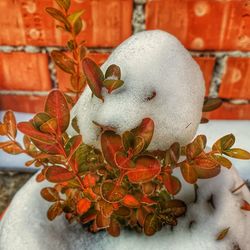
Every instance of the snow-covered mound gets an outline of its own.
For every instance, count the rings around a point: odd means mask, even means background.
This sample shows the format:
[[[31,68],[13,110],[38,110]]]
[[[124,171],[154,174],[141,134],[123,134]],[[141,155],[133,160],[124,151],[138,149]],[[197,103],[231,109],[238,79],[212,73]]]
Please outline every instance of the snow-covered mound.
[[[120,237],[114,238],[103,232],[93,235],[84,230],[77,224],[69,225],[63,217],[58,217],[54,222],[49,222],[46,218],[46,212],[50,204],[40,198],[39,193],[41,188],[50,184],[47,183],[39,184],[35,183],[35,178],[33,178],[18,192],[5,215],[3,220],[0,224],[0,242],[1,250],[77,250],[147,250],[212,250],[229,250],[238,249],[237,246],[242,250],[249,250],[250,242],[249,232],[250,228],[250,212],[246,212],[240,209],[243,199],[250,201],[250,193],[246,187],[242,188],[234,194],[231,192],[243,182],[234,168],[230,170],[223,169],[221,174],[215,178],[199,182],[198,202],[188,204],[188,212],[185,217],[179,219],[179,224],[171,231],[169,227],[164,228],[154,236],[150,237],[139,235],[134,232],[123,231]],[[229,231],[226,237],[220,241],[215,241],[220,230],[230,227]],[[208,201],[211,197],[213,194],[214,208]],[[190,222],[192,222],[192,226],[190,229]]]
[[[156,30],[157,31],[145,31],[132,36],[115,49],[109,58],[102,67],[103,73],[112,63],[121,67],[122,79],[126,82],[121,88],[109,94],[104,90],[103,94],[105,102],[103,103],[96,97],[91,98],[91,92],[88,87],[80,98],[73,112],[72,116],[77,115],[79,127],[84,139],[85,143],[97,145],[99,130],[91,121],[99,122],[99,124],[112,126],[117,128],[119,133],[129,130],[139,125],[142,119],[146,117],[152,118],[155,123],[155,131],[153,139],[150,146],[151,149],[165,149],[173,143],[177,141],[182,144],[187,144],[194,136],[200,121],[204,95],[204,82],[202,74],[198,65],[192,58],[189,53],[175,37],[165,32]],[[149,100],[152,96],[155,91],[156,95],[153,99]]]

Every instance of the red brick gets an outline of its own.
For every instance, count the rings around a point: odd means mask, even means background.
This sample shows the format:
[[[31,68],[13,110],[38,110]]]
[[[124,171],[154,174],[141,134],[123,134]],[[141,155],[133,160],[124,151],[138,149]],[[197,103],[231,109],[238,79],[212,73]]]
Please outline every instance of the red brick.
[[[203,74],[205,80],[206,88],[206,96],[208,96],[211,83],[213,71],[215,63],[215,58],[213,57],[194,57],[194,58],[199,65]]]
[[[0,97],[0,110],[6,110],[10,109],[17,112],[36,113],[44,110],[44,105],[46,97],[46,96],[25,95],[10,95],[1,94]]]
[[[19,0],[17,1],[1,0],[0,6],[5,15],[0,16],[0,22],[1,26],[0,35],[0,44],[23,45],[36,45],[41,46],[52,45],[64,45],[69,36],[55,28],[57,23],[43,10],[47,7],[57,6],[54,0],[45,0],[41,1],[33,0]],[[90,0],[86,1],[80,0],[72,0],[72,10],[86,9],[86,11],[83,15],[84,31],[82,32],[81,39],[87,40],[87,45],[93,47],[110,47],[118,45],[122,41],[131,35],[132,30],[131,25],[133,2],[132,0]]]
[[[64,72],[60,69],[57,66],[56,68],[57,72],[57,76],[59,85],[59,88],[64,91],[68,91],[68,87],[69,89],[71,85],[70,82],[70,75]],[[91,53],[87,56],[90,58],[95,61],[98,65],[102,65],[108,57],[110,55],[107,53]]]
[[[219,96],[223,98],[231,98],[246,99],[250,99],[250,58],[235,58],[229,57],[227,60],[225,72],[222,78],[222,82],[219,91]]]
[[[235,120],[250,120],[250,104],[245,104],[239,105],[227,103],[223,103],[223,105],[219,108],[217,110],[204,114],[206,115],[203,115],[209,119],[216,119]]]
[[[250,50],[250,0],[220,0],[222,1],[214,0],[149,0],[146,6],[146,25],[147,29],[162,29],[176,36],[187,48],[195,50],[202,50],[206,49],[217,50]]]
[[[51,89],[51,85],[50,76],[48,68],[48,56],[45,54],[35,54],[20,52],[16,52],[14,53],[0,53],[0,89],[3,90],[47,90]]]

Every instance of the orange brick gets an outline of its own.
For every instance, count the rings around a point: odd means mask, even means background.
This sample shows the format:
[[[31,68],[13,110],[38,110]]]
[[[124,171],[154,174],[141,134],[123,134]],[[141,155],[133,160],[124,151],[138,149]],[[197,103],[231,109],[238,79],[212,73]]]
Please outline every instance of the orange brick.
[[[40,1],[34,0],[19,0],[17,1],[1,0],[0,6],[3,13],[6,13],[0,17],[0,22],[1,26],[0,33],[0,44],[23,45],[36,45],[41,46],[52,45],[64,45],[69,36],[55,28],[57,24],[45,11],[45,8],[54,6],[58,8],[54,0],[44,0]],[[86,1],[80,0],[72,0],[72,10],[86,9],[86,10],[83,16],[83,24],[84,31],[82,32],[81,39],[87,40],[87,45],[93,47],[112,47],[117,45],[122,41],[131,35],[132,30],[131,25],[133,2],[132,0],[90,0]]]
[[[250,50],[250,0],[220,0],[222,1],[214,0],[149,0],[146,6],[146,25],[147,29],[162,29],[176,36],[187,48],[195,50],[202,50],[206,49],[217,50]]]
[[[57,67],[56,66],[57,73],[57,77],[59,85],[59,88],[64,91],[68,91],[68,87],[69,89],[71,85],[70,82],[70,75],[64,72],[60,69]],[[96,62],[97,64],[101,66],[105,61],[108,58],[109,54],[107,53],[91,53],[87,56]]]
[[[0,97],[0,110],[6,110],[10,109],[14,111],[19,112],[33,113],[42,112],[44,109],[44,105],[46,97],[46,96],[25,95],[9,95],[1,94]]]
[[[14,53],[0,53],[0,89],[3,90],[47,90],[51,89],[51,85],[50,76],[48,68],[48,56],[45,54],[35,54],[20,52],[16,52]]]
[[[208,118],[209,119],[216,119],[235,120],[249,120],[250,118],[250,104],[245,104],[239,105],[227,103],[223,103],[223,105],[219,108],[216,110],[205,114],[204,116]]]
[[[227,60],[226,69],[222,79],[222,82],[219,91],[219,96],[223,98],[231,98],[246,99],[250,99],[250,58],[235,58],[229,57]]]
[[[208,96],[211,83],[213,71],[215,63],[215,58],[213,57],[194,57],[194,58],[199,65],[203,74],[205,80],[206,88],[206,96]]]

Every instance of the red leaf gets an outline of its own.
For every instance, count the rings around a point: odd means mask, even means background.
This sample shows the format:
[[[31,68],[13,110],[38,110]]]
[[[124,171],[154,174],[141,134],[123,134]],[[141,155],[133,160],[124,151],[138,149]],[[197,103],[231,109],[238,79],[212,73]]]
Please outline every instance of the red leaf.
[[[115,162],[115,154],[122,149],[122,141],[121,136],[117,135],[114,131],[106,131],[102,133],[101,138],[101,145],[103,154],[106,161],[113,167],[117,167],[116,163]]]
[[[60,90],[52,90],[49,94],[46,101],[45,106],[45,112],[46,112],[53,117],[56,118],[57,123],[58,127],[58,133],[60,132],[62,133],[68,128],[70,120],[70,113],[69,109],[68,104],[64,95]]]
[[[32,139],[33,144],[40,150],[43,152],[47,153],[52,155],[61,154],[61,150],[58,145],[59,144],[48,144],[35,139]]]
[[[77,204],[77,212],[80,216],[81,215],[85,213],[89,210],[91,206],[91,202],[88,199],[84,198],[82,199],[80,199]]]
[[[112,218],[110,222],[110,226],[107,228],[107,232],[112,236],[114,237],[118,237],[120,234],[120,225],[118,221],[113,218]]]
[[[146,196],[144,196],[143,198],[142,196],[141,203],[151,206],[149,205],[156,205],[157,203],[157,202],[151,199]]]
[[[87,79],[88,84],[94,95],[98,98],[103,100],[101,93],[104,77],[104,76],[101,70],[97,64],[92,60],[89,58],[85,58],[82,63],[83,69],[84,72]]]
[[[144,156],[139,156],[135,161],[135,167],[132,169],[128,171],[127,175],[131,183],[142,183],[147,182],[151,180],[157,176],[160,172],[161,168],[160,163],[158,160],[151,156],[146,155]]]
[[[248,211],[250,211],[250,204],[245,200],[243,200],[243,205],[242,203],[241,209]]]
[[[58,183],[68,181],[74,178],[74,174],[66,169],[62,167],[58,166],[51,166],[50,168],[49,166],[45,174],[46,178],[49,182]]]
[[[98,214],[97,212],[96,221],[96,225],[98,229],[101,229],[108,228],[110,224],[110,218],[108,217],[106,217],[99,212]]]
[[[96,177],[89,173],[85,175],[83,180],[83,184],[86,188],[90,187],[94,187],[96,184]]]
[[[4,119],[3,117],[4,125],[5,123],[7,129],[7,133],[13,138],[16,138],[17,131],[16,126],[16,121],[15,116],[13,112],[9,110],[10,111],[7,111],[4,115]]]
[[[122,203],[123,205],[130,208],[136,208],[140,207],[140,202],[132,195],[128,194],[123,198]]]
[[[176,177],[169,174],[165,174],[164,177],[164,185],[167,190],[170,194],[175,195],[180,191],[181,187],[181,183],[177,177],[176,179]]]
[[[134,167],[134,164],[130,157],[126,157],[128,156],[124,153],[122,152],[117,152],[115,155],[115,159],[116,165],[120,168],[125,169],[129,169]]]
[[[54,144],[55,142],[54,136],[46,134],[39,131],[35,129],[33,125],[29,122],[21,122],[17,124],[18,129],[24,134],[30,136],[30,137],[35,139],[41,142],[48,144]]]
[[[40,126],[40,130],[45,133],[56,134],[57,128],[57,120],[54,118],[53,118],[49,120],[44,123]]]
[[[149,118],[144,118],[146,119],[143,119],[140,125],[136,128],[132,130],[132,131],[135,135],[143,138],[145,142],[144,149],[147,148],[151,141],[154,131],[154,124],[153,120]]]

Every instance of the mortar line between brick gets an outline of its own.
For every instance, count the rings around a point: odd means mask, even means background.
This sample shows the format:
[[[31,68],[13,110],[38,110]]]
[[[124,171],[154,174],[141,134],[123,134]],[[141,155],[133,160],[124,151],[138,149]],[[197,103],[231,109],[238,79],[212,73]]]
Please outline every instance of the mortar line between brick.
[[[60,50],[65,50],[65,48],[64,47],[56,46],[38,47],[40,46],[0,46],[0,52],[7,53],[17,52],[36,53],[50,53],[53,49]],[[193,56],[204,57],[220,57],[224,55],[232,57],[250,57],[250,51],[241,51],[237,50],[231,51],[197,51],[189,50],[189,51]],[[88,50],[93,53],[93,52],[102,53],[110,53],[112,52],[114,48],[93,47],[89,47]]]

